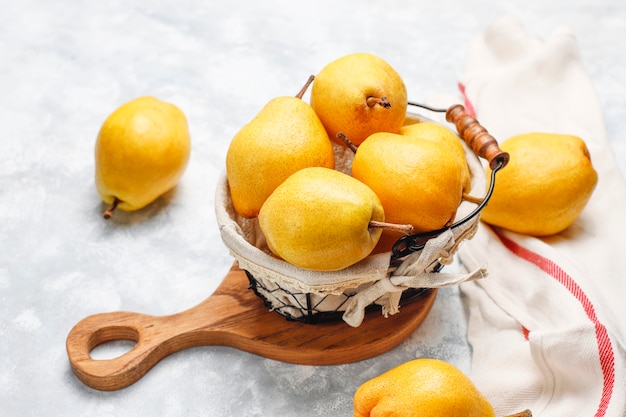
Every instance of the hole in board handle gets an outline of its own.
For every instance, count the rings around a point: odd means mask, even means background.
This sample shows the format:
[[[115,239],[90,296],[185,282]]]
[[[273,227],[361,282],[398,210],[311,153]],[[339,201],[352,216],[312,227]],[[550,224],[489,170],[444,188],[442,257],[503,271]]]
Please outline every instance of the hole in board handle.
[[[119,357],[133,349],[139,341],[139,334],[136,329],[130,327],[120,326],[111,326],[97,329],[89,339],[89,354],[92,359],[97,360],[102,360],[113,359]]]
[[[125,354],[133,349],[137,343],[137,342],[130,340],[116,340],[102,343],[92,349],[90,353],[90,357],[94,360],[108,360],[117,358]]]

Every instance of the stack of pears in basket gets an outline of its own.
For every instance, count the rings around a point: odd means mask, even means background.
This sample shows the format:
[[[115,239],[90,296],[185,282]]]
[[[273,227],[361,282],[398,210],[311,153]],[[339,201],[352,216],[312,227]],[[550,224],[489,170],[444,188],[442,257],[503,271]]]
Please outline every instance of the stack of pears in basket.
[[[354,53],[330,62],[316,75],[310,77],[297,95],[274,98],[232,138],[226,157],[226,176],[234,211],[246,220],[256,218],[272,255],[300,268],[315,271],[340,271],[375,253],[390,251],[394,243],[403,235],[432,231],[451,225],[461,202],[470,187],[470,175],[465,152],[458,136],[441,124],[407,119],[407,91],[402,77],[383,58],[367,53]],[[310,104],[302,98],[310,86]]]

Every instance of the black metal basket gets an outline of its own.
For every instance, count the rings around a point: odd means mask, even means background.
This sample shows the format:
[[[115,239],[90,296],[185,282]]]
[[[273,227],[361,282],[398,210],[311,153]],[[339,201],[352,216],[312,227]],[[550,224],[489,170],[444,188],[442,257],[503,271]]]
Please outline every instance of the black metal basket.
[[[303,290],[303,286],[293,286],[288,282],[298,278],[292,276],[285,280],[262,277],[253,270],[257,266],[251,264],[248,256],[240,256],[242,250],[261,251],[255,245],[255,241],[259,240],[258,231],[248,238],[236,250],[232,244],[232,227],[228,228],[220,224],[224,241],[247,274],[250,283],[249,289],[262,299],[266,306],[289,320],[312,324],[339,321],[344,313],[345,307],[358,292],[363,291],[361,287],[349,288],[339,293]],[[488,158],[491,168],[491,175],[488,188],[483,166],[477,158],[482,157],[486,159],[484,153],[487,146],[471,143],[478,136],[486,134],[486,130],[479,125],[476,120],[466,114],[461,106],[457,105],[447,109],[446,118],[455,124],[466,153],[473,178],[478,178],[477,184],[472,184],[472,192],[476,186],[484,196],[470,202],[474,208],[466,211],[451,225],[438,230],[401,237],[393,246],[388,269],[392,270],[411,255],[423,250],[428,241],[448,231],[468,226],[468,222],[477,223],[482,209],[486,206],[493,192],[497,172],[508,163],[508,154],[501,152],[493,138],[489,136],[490,149],[495,145],[495,157]],[[218,187],[216,202],[219,223],[221,218],[224,223],[233,222],[239,224],[233,228],[240,234],[245,234],[245,225],[241,224],[251,220],[238,218],[232,206],[225,176],[222,182],[222,187]],[[403,291],[400,300],[400,306],[429,295],[433,288],[408,288]],[[444,265],[436,261],[426,273],[440,272]],[[418,114],[410,114],[406,116],[411,117],[419,121],[434,121]],[[380,306],[374,303],[366,307],[366,312],[380,310]],[[250,268],[242,266],[244,257]],[[434,111],[446,111],[446,110],[427,108]],[[240,236],[234,236],[241,241]],[[453,115],[452,110],[458,112]],[[469,163],[471,157],[473,165]]]

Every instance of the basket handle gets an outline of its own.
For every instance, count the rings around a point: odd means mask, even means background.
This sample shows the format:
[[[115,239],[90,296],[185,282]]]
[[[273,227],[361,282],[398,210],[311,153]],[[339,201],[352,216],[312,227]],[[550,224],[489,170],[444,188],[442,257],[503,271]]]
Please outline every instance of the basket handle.
[[[497,141],[474,117],[467,113],[464,107],[458,103],[449,107],[446,111],[446,120],[451,123],[455,124],[458,133],[477,155],[487,160],[491,168],[494,169],[499,166],[503,167],[509,162],[509,154],[500,148]]]

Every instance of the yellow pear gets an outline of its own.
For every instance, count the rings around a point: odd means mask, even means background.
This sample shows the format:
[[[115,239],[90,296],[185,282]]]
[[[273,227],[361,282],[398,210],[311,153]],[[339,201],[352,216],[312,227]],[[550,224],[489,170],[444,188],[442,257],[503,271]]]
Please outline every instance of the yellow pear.
[[[288,262],[305,269],[321,271],[333,271],[345,268],[365,258],[375,246],[385,225],[383,208],[376,194],[364,184],[348,175],[332,169],[320,167],[309,167],[294,173],[275,189],[263,205],[258,216],[259,225],[266,238],[268,246],[273,253]]]
[[[352,164],[352,176],[370,187],[380,199],[385,212],[386,220],[391,223],[410,224],[414,227],[416,233],[435,230],[452,224],[463,195],[464,179],[456,161],[450,154],[450,150],[431,140],[420,139],[410,136],[384,132],[378,132],[369,137],[357,148]],[[384,231],[385,235],[401,237],[393,232]],[[383,239],[384,242],[393,242],[393,239]],[[390,250],[390,246],[383,249]]]
[[[186,118],[183,112],[174,105],[146,95],[126,103],[113,112],[104,122],[99,132],[95,147],[95,180],[97,189],[103,201],[111,206],[103,214],[108,219],[116,208],[126,211],[134,211],[144,207],[175,186],[186,169],[190,153],[190,137]]]
[[[481,212],[481,219],[487,223],[520,233],[536,236],[548,236],[561,232],[574,223],[589,201],[598,181],[598,175],[592,164],[589,152],[583,139],[574,135],[537,132],[531,132],[514,136],[502,142],[500,148],[510,154],[510,161],[506,168],[498,172],[493,193],[487,205]]]
[[[388,416],[403,417],[441,417],[446,416],[495,417],[493,408],[487,399],[464,373],[452,364],[437,359],[421,358],[403,363],[388,371],[363,383],[354,394],[354,417]]]
[[[463,177],[463,192],[469,193],[471,186],[471,177],[469,168],[466,157],[465,149],[461,143],[461,138],[449,129],[439,124],[432,122],[419,122],[405,125],[400,129],[400,134],[410,136],[421,139],[434,141],[444,147],[449,151],[450,155],[458,165]]]
[[[260,112],[233,137],[227,151],[226,160],[227,177],[234,208],[239,215],[248,218],[256,217],[265,201],[275,188],[293,173],[303,168],[317,166],[334,168],[334,154],[332,144],[320,120],[309,104],[301,99],[302,90],[296,97],[289,96],[277,97],[269,101]]]
[[[334,140],[338,132],[342,132],[357,146],[371,134],[380,131],[398,133],[405,120],[407,105],[407,91],[402,78],[388,62],[375,55],[367,53],[354,53],[339,58],[327,64],[316,76],[311,90],[310,103],[324,125],[330,138]]]

